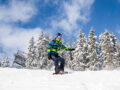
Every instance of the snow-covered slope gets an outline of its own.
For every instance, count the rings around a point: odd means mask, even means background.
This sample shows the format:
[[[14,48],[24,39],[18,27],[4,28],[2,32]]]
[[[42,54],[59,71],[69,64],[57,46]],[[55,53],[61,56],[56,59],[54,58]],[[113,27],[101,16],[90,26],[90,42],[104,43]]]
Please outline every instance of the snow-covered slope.
[[[0,68],[0,90],[120,90],[120,72],[119,70],[111,71],[92,71],[76,72],[72,72],[71,70],[71,74],[59,75],[52,75],[53,71],[40,70],[36,70],[18,69],[4,68]]]

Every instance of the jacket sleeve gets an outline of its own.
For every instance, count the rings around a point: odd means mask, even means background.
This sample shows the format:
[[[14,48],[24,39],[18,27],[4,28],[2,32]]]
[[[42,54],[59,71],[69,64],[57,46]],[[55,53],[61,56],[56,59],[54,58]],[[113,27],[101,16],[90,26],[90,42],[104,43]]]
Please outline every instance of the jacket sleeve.
[[[47,48],[47,53],[50,54],[53,44],[54,46],[54,41],[52,40],[49,44]]]
[[[69,51],[69,48],[65,46],[62,44],[61,47],[61,49],[63,49],[67,51]]]

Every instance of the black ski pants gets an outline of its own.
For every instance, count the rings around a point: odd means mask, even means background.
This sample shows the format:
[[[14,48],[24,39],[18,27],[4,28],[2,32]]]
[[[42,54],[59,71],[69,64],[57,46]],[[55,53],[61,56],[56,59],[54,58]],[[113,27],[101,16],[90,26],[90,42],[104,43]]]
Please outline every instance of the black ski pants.
[[[54,62],[55,68],[55,72],[64,71],[65,63],[65,59],[55,54],[51,54],[51,58]]]

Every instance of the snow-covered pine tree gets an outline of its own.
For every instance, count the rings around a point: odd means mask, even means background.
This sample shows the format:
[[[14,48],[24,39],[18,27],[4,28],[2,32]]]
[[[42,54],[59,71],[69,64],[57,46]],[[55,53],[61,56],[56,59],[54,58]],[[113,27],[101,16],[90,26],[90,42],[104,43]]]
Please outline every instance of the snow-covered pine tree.
[[[95,36],[95,32],[93,28],[92,26],[88,36],[88,58],[89,62],[87,64],[88,69],[91,70],[98,70],[99,68],[99,63],[97,51],[97,41],[96,43],[97,36]]]
[[[49,44],[49,39],[48,41],[45,37],[44,39],[44,33],[41,31],[38,41],[37,46],[37,55],[38,67],[39,69],[43,69],[47,68],[47,51],[46,53],[48,42]]]
[[[1,67],[9,67],[9,62],[8,57],[4,57],[2,61],[1,62]]]
[[[0,68],[1,66],[1,61],[0,63]]]
[[[46,36],[45,34],[45,38],[49,43],[51,41],[52,37],[51,37],[47,34]]]
[[[74,41],[72,41],[72,48],[76,48],[76,42]]]
[[[42,60],[41,62],[42,50],[41,49],[43,48],[42,43],[41,43],[43,39],[43,33],[42,30],[38,39],[37,46],[37,53],[36,51],[37,55],[37,59],[38,63],[37,62],[37,66],[40,70],[42,67]]]
[[[26,68],[31,69],[35,68],[36,66],[37,68],[37,62],[38,64],[36,57],[36,49],[34,39],[34,37],[32,37],[29,42],[28,52],[26,62]]]
[[[72,53],[70,51],[66,51],[65,55],[66,57],[65,59],[66,63],[66,67],[68,68],[72,67],[69,65],[71,65],[72,57]],[[69,38],[67,38],[67,47],[70,48],[71,47],[70,44]]]
[[[52,60],[48,60],[48,57],[47,60],[47,65],[46,69],[50,69],[48,70],[52,69],[53,65],[53,61]],[[50,37],[48,34],[45,38],[47,42],[46,43],[46,47],[47,45],[46,49],[47,48],[50,41],[54,39],[51,39],[54,37]],[[45,53],[47,54],[47,50]],[[46,56],[47,58],[47,55]]]
[[[73,50],[71,53],[71,61],[69,65],[69,68],[72,69],[74,68],[72,67],[73,65],[72,66],[74,57],[75,52]],[[76,49],[76,42],[74,41],[72,41],[72,48]]]
[[[66,58],[66,54],[65,56],[66,52],[63,50],[60,51],[60,56],[64,58]],[[62,39],[62,44],[65,45],[65,41],[63,36]]]
[[[116,66],[119,67],[120,67],[120,43],[118,39],[116,42],[116,52],[117,62],[118,62]]]
[[[65,45],[65,40],[63,35],[62,38],[62,44]]]
[[[108,69],[109,70],[117,68],[116,67],[117,62],[118,64],[116,57],[117,59],[116,54],[116,38],[113,33],[110,33],[107,29],[104,33],[99,36],[99,42],[100,52],[100,56],[103,62],[103,66],[102,64],[103,69]]]
[[[86,67],[86,63],[88,62],[87,55],[87,41],[86,37],[84,33],[83,34],[81,29],[80,31],[79,38],[77,40],[75,51],[73,52],[74,54],[72,62],[72,64],[71,68],[74,70],[79,70],[84,71]]]

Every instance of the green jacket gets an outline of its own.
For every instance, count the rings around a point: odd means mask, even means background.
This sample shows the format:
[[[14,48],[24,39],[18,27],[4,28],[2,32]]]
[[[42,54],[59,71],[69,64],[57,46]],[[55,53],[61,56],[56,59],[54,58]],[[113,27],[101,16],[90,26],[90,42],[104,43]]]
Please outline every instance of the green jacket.
[[[52,40],[49,44],[47,48],[47,53],[50,54],[50,53],[59,54],[59,50],[62,49],[67,50],[65,51],[69,51],[69,48],[65,47],[62,43],[61,40],[60,40],[54,39],[56,40]]]

